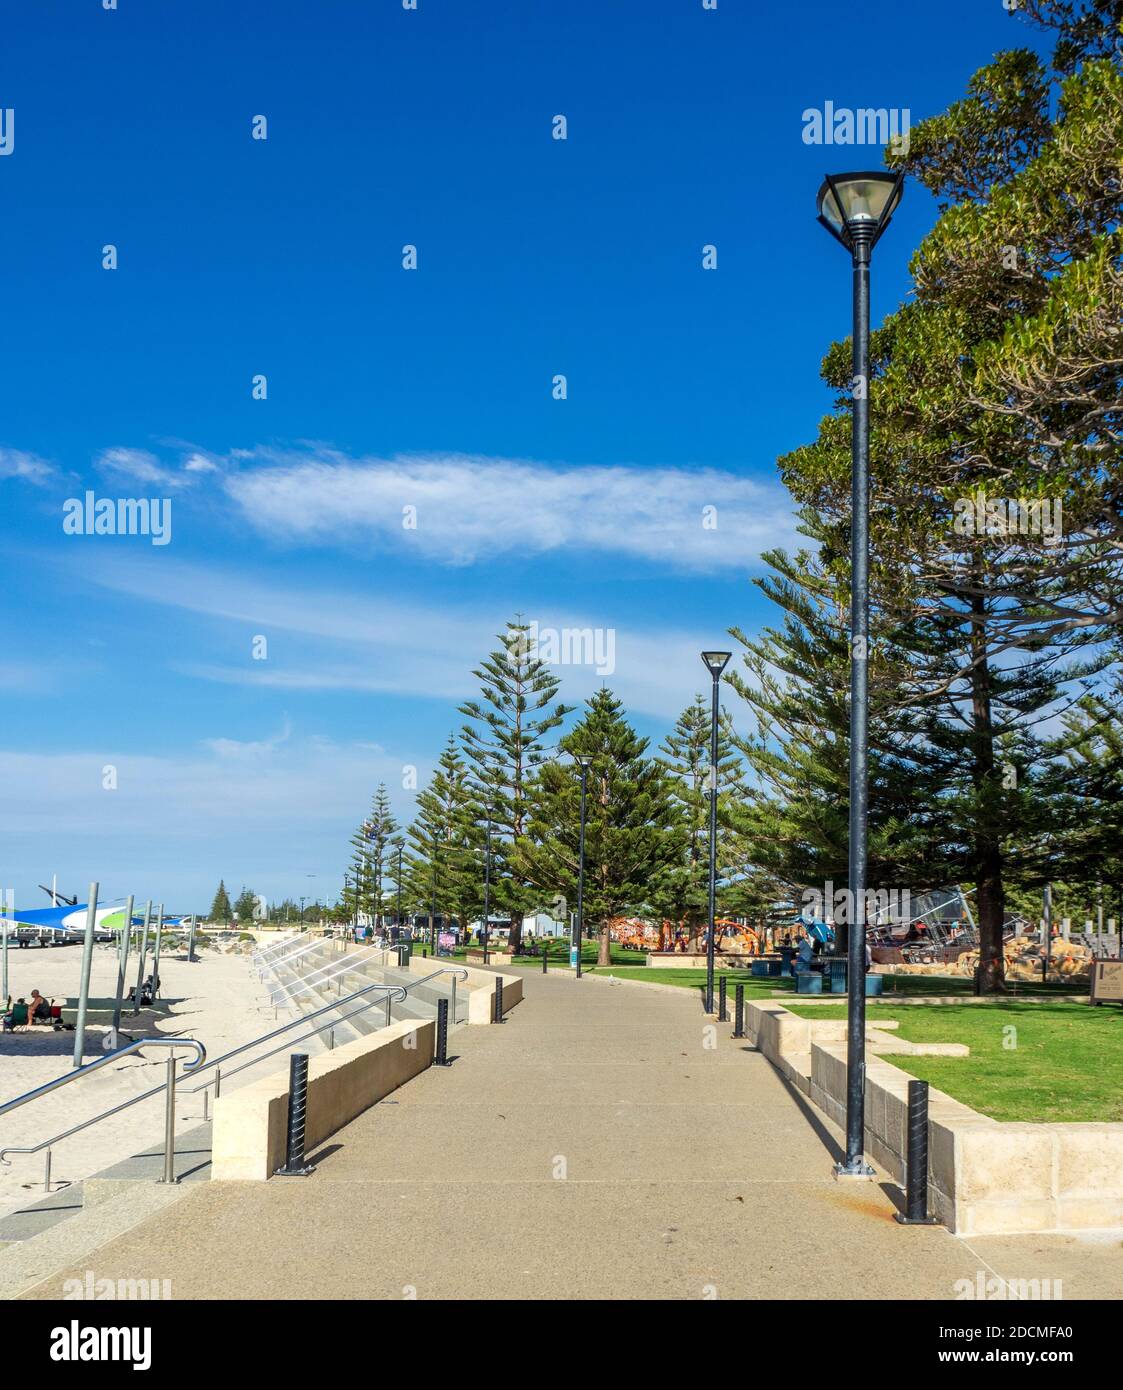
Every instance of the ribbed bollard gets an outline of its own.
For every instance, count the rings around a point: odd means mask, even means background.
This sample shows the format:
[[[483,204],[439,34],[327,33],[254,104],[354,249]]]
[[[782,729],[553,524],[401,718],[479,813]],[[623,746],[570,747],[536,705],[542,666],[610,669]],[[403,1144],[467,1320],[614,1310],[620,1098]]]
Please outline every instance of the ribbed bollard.
[[[290,1055],[290,1079],[288,1105],[288,1122],[285,1164],[276,1171],[278,1176],[307,1176],[314,1170],[305,1163],[305,1132],[306,1124],[308,1055],[295,1053]]]
[[[906,1195],[906,1214],[896,1213],[896,1220],[902,1224],[939,1224],[927,1212],[928,1134],[928,1082],[910,1079],[908,1087],[908,1117]]]
[[[447,1054],[448,1016],[448,1000],[441,998],[437,1004],[436,1039],[436,1052],[434,1064],[440,1066],[445,1066],[449,1065]]]
[[[503,981],[500,975],[496,980],[494,996],[494,1023],[500,1023],[504,1022],[503,1013]]]
[[[548,964],[548,949],[544,944],[542,952],[542,973],[546,975]]]
[[[744,988],[743,984],[737,984],[735,992],[735,1026],[733,1034],[733,1038],[744,1038]]]
[[[719,1004],[718,1021],[724,1022],[728,1020],[727,1007],[727,979],[724,974],[719,977]]]

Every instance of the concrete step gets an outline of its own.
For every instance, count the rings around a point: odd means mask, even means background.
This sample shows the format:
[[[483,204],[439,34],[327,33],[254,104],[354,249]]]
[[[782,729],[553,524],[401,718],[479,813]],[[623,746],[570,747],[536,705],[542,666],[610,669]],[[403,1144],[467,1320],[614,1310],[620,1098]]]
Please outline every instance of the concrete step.
[[[107,1200],[89,1208],[84,1208],[33,1236],[13,1243],[0,1250],[0,1300],[14,1299],[65,1269],[88,1260],[93,1253],[126,1233],[158,1211],[180,1200],[193,1188],[189,1185],[163,1185],[155,1183],[132,1183]]]
[[[164,1148],[161,1142],[82,1181],[68,1184],[0,1219],[0,1245],[15,1244],[30,1240],[87,1210],[114,1198],[124,1191],[142,1185],[156,1185],[163,1175]],[[179,1183],[191,1183],[210,1179],[212,1125],[208,1122],[176,1136],[175,1174]]]

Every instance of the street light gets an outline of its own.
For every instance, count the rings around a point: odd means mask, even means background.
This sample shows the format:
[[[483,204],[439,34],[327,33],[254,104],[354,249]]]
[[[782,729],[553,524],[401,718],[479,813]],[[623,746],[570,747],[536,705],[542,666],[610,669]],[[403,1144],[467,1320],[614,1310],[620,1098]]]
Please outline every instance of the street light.
[[[401,921],[402,871],[403,846],[400,842],[397,846],[396,898],[396,920],[397,938],[401,937]]]
[[[722,651],[703,651],[700,656],[712,676],[711,717],[711,740],[709,782],[710,802],[708,899],[708,925],[705,1012],[713,1012],[715,960],[716,858],[717,838],[718,762],[719,685],[721,675],[733,653]]]
[[[820,223],[851,253],[853,272],[851,615],[849,812],[849,858],[850,920],[846,934],[848,996],[847,1013],[847,1103],[845,1160],[835,1166],[838,1174],[856,1177],[869,1176],[874,1170],[864,1160],[865,972],[868,786],[869,513],[869,401],[870,261],[872,252],[901,200],[904,175],[875,171],[828,176],[818,192],[817,207]]]
[[[494,808],[489,805],[485,810],[486,819],[485,836],[485,873],[483,915],[481,938],[481,942],[483,953],[483,963],[488,965],[488,939],[490,896],[491,850],[491,832],[494,815]]]
[[[587,779],[588,771],[592,761],[589,756],[574,755],[580,770],[581,782],[580,803],[579,856],[578,893],[577,910],[573,931],[573,939],[571,943],[571,964],[575,971],[575,978],[582,978],[581,950],[583,935],[583,901],[585,870],[585,846]]]

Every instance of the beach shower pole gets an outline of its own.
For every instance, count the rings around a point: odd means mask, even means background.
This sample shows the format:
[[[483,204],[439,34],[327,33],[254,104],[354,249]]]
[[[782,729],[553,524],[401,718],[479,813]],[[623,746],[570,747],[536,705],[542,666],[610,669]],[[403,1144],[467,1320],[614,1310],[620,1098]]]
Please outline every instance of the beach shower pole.
[[[187,955],[189,964],[195,960],[194,952],[196,931],[196,914],[192,914],[190,924],[189,933],[188,950]]]
[[[149,899],[146,904],[138,960],[138,968],[134,998],[133,1016],[138,1014],[140,1010],[141,989],[147,951],[152,903]]]
[[[99,883],[91,882],[89,889],[89,896],[85,929],[77,1014],[73,1060],[73,1066],[77,1068],[83,1066],[83,1048],[93,951]]]
[[[130,942],[134,896],[129,895],[125,912],[125,923],[119,953],[119,961],[113,1019],[113,1031],[116,1036],[120,1028],[122,1002]]]
[[[164,906],[161,902],[158,907],[157,912],[153,967],[153,1002],[159,994],[159,969],[162,941],[162,936],[164,912]]]

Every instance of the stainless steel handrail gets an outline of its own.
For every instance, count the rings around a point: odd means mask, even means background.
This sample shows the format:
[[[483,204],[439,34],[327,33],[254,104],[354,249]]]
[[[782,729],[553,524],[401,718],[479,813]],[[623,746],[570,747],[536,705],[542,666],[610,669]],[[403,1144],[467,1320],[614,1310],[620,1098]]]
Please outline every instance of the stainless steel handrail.
[[[0,1105],[0,1116],[117,1061],[124,1056],[148,1046],[190,1047],[196,1050],[196,1062],[185,1067],[195,1075],[206,1059],[206,1051],[204,1045],[196,1039],[160,1037],[140,1039],[69,1072]],[[157,1092],[164,1087],[156,1087]]]
[[[263,960],[279,952],[283,952],[286,948],[292,946],[303,937],[309,935],[308,931],[301,931],[283,937],[267,944],[260,944],[251,954],[251,961]]]
[[[332,959],[312,971],[309,975],[299,977],[294,988],[302,989],[323,974],[323,979],[319,983],[325,983],[338,975],[349,973],[360,961],[364,964],[369,964],[368,953],[361,952],[354,956],[345,956],[342,962],[337,959]],[[278,979],[277,984],[286,989],[285,982]],[[324,971],[331,971],[331,974],[324,975]],[[287,962],[282,961],[277,963],[282,964]]]
[[[326,944],[323,938],[317,938],[289,952],[268,960],[259,962],[257,966],[259,977],[263,979],[266,972],[274,970],[277,966],[294,961],[305,955],[320,949]]]
[[[190,1070],[193,1077],[287,1031],[324,1013],[337,1009],[374,990],[393,991],[406,998],[405,986],[387,984],[379,982],[365,986],[332,1003],[294,1019],[279,1027],[208,1062],[198,1064]],[[34,1154],[155,1095],[166,1088],[162,1084],[139,1094],[32,1147],[9,1146],[0,1149],[0,1163],[8,1164],[7,1154]],[[146,1045],[193,1045],[199,1048],[205,1058],[205,1049],[193,1039],[142,1039],[90,1065],[85,1070],[90,1070]],[[26,1099],[82,1074],[79,1070],[0,1109],[0,1114]]]

